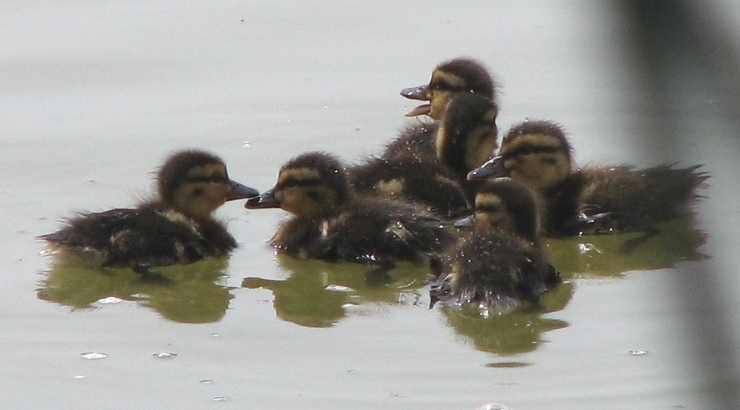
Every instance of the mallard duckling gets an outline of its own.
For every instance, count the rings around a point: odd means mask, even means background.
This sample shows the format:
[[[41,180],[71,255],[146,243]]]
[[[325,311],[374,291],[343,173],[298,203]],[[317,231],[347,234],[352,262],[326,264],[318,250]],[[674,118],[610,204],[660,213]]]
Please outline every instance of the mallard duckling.
[[[493,176],[509,176],[526,184],[540,193],[544,199],[546,207],[545,224],[547,234],[557,236],[616,231],[654,231],[656,224],[687,212],[696,195],[697,189],[705,185],[704,181],[710,176],[706,173],[696,171],[700,166],[676,168],[671,163],[645,169],[640,169],[627,165],[573,169],[572,148],[563,130],[558,124],[547,121],[526,121],[512,128],[504,138],[498,155],[467,175],[469,179],[478,179]]]
[[[434,148],[435,157],[432,161],[413,156],[401,156],[390,158],[371,158],[363,164],[350,169],[350,182],[358,192],[404,198],[428,206],[431,211],[446,218],[459,216],[470,209],[474,194],[474,190],[466,180],[466,173],[485,162],[497,146],[497,132],[496,119],[498,112],[497,106],[490,100],[474,94],[460,94],[450,102],[444,117],[437,129]]]
[[[496,85],[485,67],[478,61],[468,58],[456,58],[439,64],[433,71],[429,84],[417,87],[407,88],[401,91],[401,95],[411,99],[429,101],[428,105],[424,103],[405,115],[414,116],[427,115],[436,120],[442,119],[448,104],[457,95],[470,93],[479,95],[496,103],[495,92]],[[387,145],[380,157],[386,159],[410,155],[423,160],[432,160],[437,156],[434,144],[438,124],[419,121],[402,129],[397,138]]]
[[[138,273],[147,276],[149,267],[190,263],[205,258],[224,256],[236,247],[236,241],[227,231],[222,223],[212,218],[211,213],[227,201],[257,196],[259,192],[229,179],[226,167],[221,159],[209,153],[201,151],[182,151],[171,156],[160,169],[157,176],[157,197],[134,208],[116,209],[98,213],[82,213],[68,220],[65,227],[56,232],[38,237],[48,242],[52,250],[81,256],[83,262],[94,267],[131,267]]]
[[[439,300],[452,308],[470,304],[483,309],[496,308],[509,309],[525,301],[536,304],[543,293],[561,280],[558,271],[549,264],[547,255],[540,249],[538,203],[535,194],[523,184],[506,177],[485,182],[481,185],[475,199],[475,214],[463,221],[472,223],[475,228],[459,239],[457,245],[444,261],[441,275],[432,285],[430,290],[432,305]]]
[[[471,93],[483,96],[491,101],[495,101],[496,85],[483,64],[471,58],[460,57],[441,63],[434,69],[429,83],[425,85],[403,89],[400,93],[404,97],[416,100],[429,101],[429,103],[420,105],[405,115],[407,116],[427,115],[434,119],[441,119],[450,100],[455,96],[462,93]]]
[[[393,267],[395,261],[420,261],[440,253],[454,240],[454,234],[435,217],[419,207],[407,203],[360,197],[354,197],[344,168],[339,160],[330,154],[319,152],[309,152],[288,161],[281,169],[275,187],[255,198],[248,200],[245,207],[252,209],[263,208],[280,208],[293,214],[293,218],[282,224],[270,242],[277,251],[296,257],[339,262],[353,262],[377,265],[387,268]]]

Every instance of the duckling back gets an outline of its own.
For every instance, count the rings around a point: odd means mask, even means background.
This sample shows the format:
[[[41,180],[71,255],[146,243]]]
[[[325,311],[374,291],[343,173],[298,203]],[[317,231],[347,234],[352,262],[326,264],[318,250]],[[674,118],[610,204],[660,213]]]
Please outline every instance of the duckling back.
[[[698,198],[697,190],[703,187],[710,175],[699,170],[699,165],[682,168],[678,168],[671,164],[664,164],[646,169],[637,169],[633,166],[625,165],[610,167],[595,167],[585,168],[580,171],[585,182],[579,197],[581,208],[588,214],[609,212],[610,229],[621,231],[642,230],[649,229],[658,223],[666,221],[689,212],[692,204]]]
[[[138,267],[163,266],[177,264],[187,264],[206,258],[223,256],[237,247],[236,242],[220,222],[213,220],[198,220],[176,211],[153,204],[148,204],[135,209],[116,209],[104,212],[82,214],[69,220],[67,224],[61,231],[39,237],[65,252],[81,256],[85,263],[94,267]]]
[[[453,174],[446,169],[433,162],[426,161],[410,156],[402,156],[393,158],[370,158],[365,163],[349,169],[350,181],[357,193],[384,198],[406,200],[417,203],[425,207],[427,211],[444,218],[453,218],[468,213],[471,207],[466,197],[466,193]]]

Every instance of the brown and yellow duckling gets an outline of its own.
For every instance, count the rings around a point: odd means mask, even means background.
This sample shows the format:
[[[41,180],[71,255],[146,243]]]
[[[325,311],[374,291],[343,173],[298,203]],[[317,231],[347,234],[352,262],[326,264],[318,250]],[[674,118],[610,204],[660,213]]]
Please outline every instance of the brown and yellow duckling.
[[[541,194],[546,206],[545,227],[547,234],[557,236],[623,231],[655,232],[656,224],[688,212],[691,204],[697,197],[696,191],[705,185],[708,173],[696,171],[700,166],[677,168],[670,163],[640,170],[626,165],[574,169],[571,146],[561,127],[555,123],[547,121],[527,121],[513,127],[503,139],[498,155],[468,175],[469,180],[497,176],[507,176],[524,183]]]
[[[87,265],[94,267],[129,267],[146,277],[152,275],[148,269],[152,267],[179,264],[186,264],[207,258],[224,256],[237,246],[235,239],[228,233],[223,223],[214,219],[210,214],[227,201],[258,196],[259,192],[229,179],[226,167],[221,159],[209,153],[201,151],[181,151],[169,157],[159,171],[157,177],[157,197],[134,208],[121,208],[98,213],[82,213],[68,220],[62,230],[38,237],[49,243],[50,250],[63,256],[76,255]]]
[[[438,219],[419,207],[407,203],[354,196],[344,168],[340,161],[330,154],[319,152],[309,152],[288,161],[281,169],[275,187],[255,198],[250,199],[245,206],[250,209],[263,208],[280,208],[295,215],[280,226],[270,242],[277,251],[296,257],[339,262],[351,262],[371,264],[390,269],[396,261],[421,261],[438,256],[454,239],[454,233]]]
[[[427,115],[436,120],[441,119],[449,102],[458,94],[468,93],[480,95],[495,102],[496,85],[483,64],[471,58],[460,57],[443,62],[434,68],[429,84],[404,89],[399,93],[406,98],[430,102],[420,105],[405,115],[410,116]]]
[[[410,99],[429,101],[429,103],[420,105],[405,115],[412,117],[426,115],[435,120],[441,120],[450,101],[456,96],[462,94],[475,94],[487,99],[496,104],[496,85],[483,64],[471,58],[456,58],[439,64],[433,71],[429,84],[421,86],[408,88],[401,91],[401,95]],[[426,160],[433,160],[436,156],[434,141],[437,131],[438,123],[417,122],[402,129],[397,138],[387,145],[380,157],[389,158],[409,155]]]
[[[474,94],[460,94],[451,101],[436,133],[434,147],[435,159],[426,160],[411,156],[398,156],[390,158],[371,158],[363,164],[350,169],[350,182],[358,192],[407,199],[427,206],[432,212],[445,218],[455,217],[470,211],[470,205],[473,201],[474,189],[466,179],[467,173],[486,161],[497,146],[497,132],[496,119],[498,112],[497,106],[490,100]]]
[[[537,303],[540,296],[561,281],[557,270],[551,266],[545,253],[540,247],[539,204],[535,194],[523,184],[508,178],[499,178],[481,184],[475,200],[475,214],[461,222],[472,223],[473,229],[460,238],[457,245],[443,262],[441,276],[432,284],[430,292],[432,305],[438,301],[455,308],[469,305],[486,310],[491,308],[507,310],[524,302]]]

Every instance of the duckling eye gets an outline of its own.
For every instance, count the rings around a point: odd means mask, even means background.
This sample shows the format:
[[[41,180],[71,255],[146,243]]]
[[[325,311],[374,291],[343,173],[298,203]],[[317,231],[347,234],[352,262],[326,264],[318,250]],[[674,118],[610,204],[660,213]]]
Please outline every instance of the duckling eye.
[[[431,88],[434,90],[438,90],[457,91],[462,91],[462,87],[455,87],[443,81],[439,81],[431,84]]]
[[[321,196],[318,192],[314,191],[308,191],[308,195],[310,199],[318,202],[321,198]]]
[[[546,164],[555,165],[557,161],[556,160],[555,158],[551,157],[543,157],[540,161]]]
[[[500,207],[497,205],[490,204],[492,205],[482,205],[477,207],[477,212],[490,213],[496,213],[500,211]]]
[[[193,190],[192,195],[194,197],[200,196],[203,192],[204,191],[200,188],[197,188]]]

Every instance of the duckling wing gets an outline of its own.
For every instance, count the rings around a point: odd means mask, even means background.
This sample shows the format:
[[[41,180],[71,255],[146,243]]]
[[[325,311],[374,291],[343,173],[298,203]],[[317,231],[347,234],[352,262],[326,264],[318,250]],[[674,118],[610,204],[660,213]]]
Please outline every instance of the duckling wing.
[[[347,261],[380,265],[389,265],[392,261],[403,260],[415,261],[439,252],[453,240],[453,234],[440,220],[428,214],[392,201],[355,200],[352,206],[336,217],[328,220],[323,225],[320,242],[312,250],[321,254],[320,259]]]
[[[214,228],[207,224],[205,231],[197,222],[177,212],[168,212],[149,207],[133,209],[115,209],[99,213],[81,214],[69,220],[66,227],[59,231],[41,238],[80,252],[95,252],[102,256],[101,266],[135,266],[139,265],[154,266],[188,263],[209,256],[217,256],[236,246],[234,240],[223,230],[226,236],[226,249],[222,252],[214,248],[207,238],[214,237]]]

